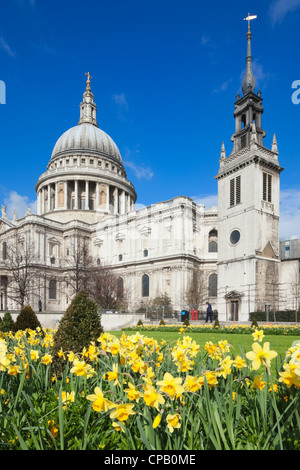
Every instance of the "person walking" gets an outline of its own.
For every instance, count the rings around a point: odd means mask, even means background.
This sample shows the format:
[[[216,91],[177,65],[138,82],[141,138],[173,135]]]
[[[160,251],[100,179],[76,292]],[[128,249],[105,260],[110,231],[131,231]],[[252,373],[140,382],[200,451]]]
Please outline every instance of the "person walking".
[[[205,323],[209,322],[208,321],[209,318],[211,323],[212,323],[212,307],[210,303],[208,302],[206,302],[207,308],[206,313],[207,311],[206,315],[206,319]]]

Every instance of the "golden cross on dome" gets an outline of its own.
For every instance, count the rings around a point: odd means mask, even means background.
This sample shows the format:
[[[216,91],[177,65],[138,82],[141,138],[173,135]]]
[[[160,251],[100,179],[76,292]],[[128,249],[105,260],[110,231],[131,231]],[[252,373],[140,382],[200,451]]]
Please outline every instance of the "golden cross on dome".
[[[89,80],[93,77],[91,77],[89,72],[84,74],[88,77],[88,81],[91,81]]]

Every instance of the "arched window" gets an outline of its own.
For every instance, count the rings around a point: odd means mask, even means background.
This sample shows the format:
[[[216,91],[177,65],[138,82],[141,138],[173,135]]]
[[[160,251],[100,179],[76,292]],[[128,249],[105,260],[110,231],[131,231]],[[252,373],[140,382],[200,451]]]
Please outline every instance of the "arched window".
[[[208,237],[208,252],[217,252],[218,250],[218,233],[216,229],[213,229],[209,232]]]
[[[142,277],[142,297],[149,297],[149,276],[146,274],[145,273]]]
[[[217,274],[214,273],[210,275],[208,281],[209,293],[209,297],[217,297]]]
[[[49,299],[56,299],[57,293],[57,285],[56,280],[50,280],[49,285]]]
[[[143,252],[143,256],[146,257],[148,257],[148,249],[145,249]]]

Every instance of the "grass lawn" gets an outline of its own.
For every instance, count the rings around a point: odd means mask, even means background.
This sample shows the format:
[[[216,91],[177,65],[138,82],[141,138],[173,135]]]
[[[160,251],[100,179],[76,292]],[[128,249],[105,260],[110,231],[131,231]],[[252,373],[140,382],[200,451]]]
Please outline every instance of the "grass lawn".
[[[252,345],[254,341],[252,335],[241,334],[219,333],[216,332],[198,333],[187,332],[186,334],[195,340],[200,346],[203,353],[204,351],[204,344],[209,341],[216,343],[220,340],[227,340],[233,347],[232,351],[234,355],[245,353],[252,350]],[[292,346],[293,342],[300,340],[300,336],[276,335],[265,335],[261,344],[268,341],[270,344],[270,349],[275,350],[283,361],[286,351]],[[181,334],[176,332],[144,331],[140,331],[141,334],[155,339],[159,342],[163,340],[169,342],[176,342],[181,336]],[[119,338],[123,334],[131,335],[135,333],[131,331],[122,330],[109,332]]]

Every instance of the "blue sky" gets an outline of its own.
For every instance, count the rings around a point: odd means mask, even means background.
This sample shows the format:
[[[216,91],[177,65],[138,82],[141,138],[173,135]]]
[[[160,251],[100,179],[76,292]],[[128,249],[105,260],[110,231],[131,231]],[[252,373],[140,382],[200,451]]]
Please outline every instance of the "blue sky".
[[[265,145],[270,148],[274,131],[277,137],[280,163],[284,168],[281,178],[281,237],[300,236],[300,131],[300,104],[292,103],[292,83],[300,78],[300,0],[221,1],[135,0],[120,1],[83,0],[2,0],[0,20],[0,79],[6,84],[6,104],[0,104],[0,204],[5,204],[10,214],[15,206],[20,218],[28,206],[34,207],[36,181],[45,170],[55,143],[62,133],[78,123],[79,107],[85,87],[85,72],[91,72],[92,88],[98,109],[98,125],[113,138],[120,150],[128,176],[135,186],[139,204],[148,205],[180,195],[189,196],[209,207],[216,203],[217,183],[214,177],[218,172],[220,149],[223,140],[228,156],[232,149],[231,137],[234,132],[234,104],[236,93],[240,91],[245,66],[247,22],[243,20],[249,12],[258,16],[252,23],[252,52],[257,88],[262,90],[264,112],[262,124],[266,132]]]

